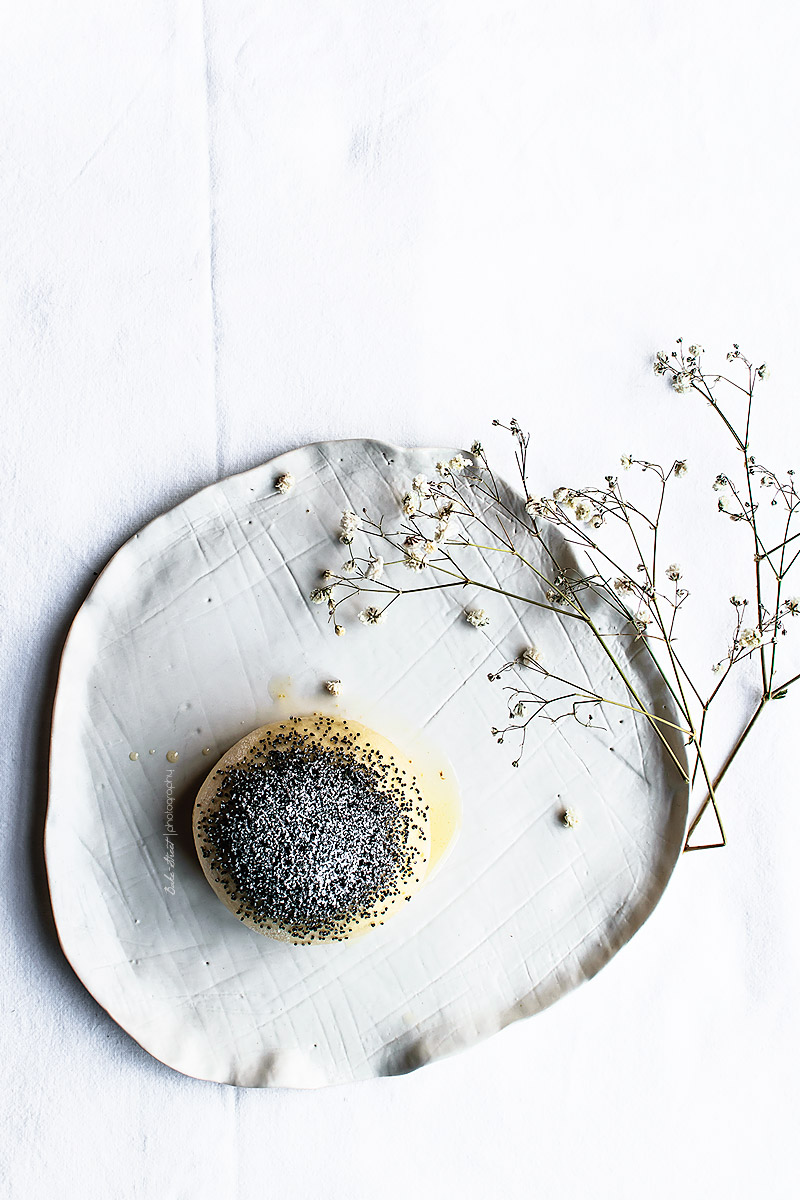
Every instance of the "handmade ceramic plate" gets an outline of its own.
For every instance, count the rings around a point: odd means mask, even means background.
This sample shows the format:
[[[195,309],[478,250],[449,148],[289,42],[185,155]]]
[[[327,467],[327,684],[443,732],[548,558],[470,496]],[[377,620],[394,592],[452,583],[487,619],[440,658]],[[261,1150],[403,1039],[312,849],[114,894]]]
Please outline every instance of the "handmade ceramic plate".
[[[310,445],[209,487],[147,525],[113,556],[74,620],[63,653],[53,718],[46,856],[54,913],[63,950],[90,993],[149,1053],[187,1075],[245,1086],[320,1086],[406,1071],[463,1048],[544,1007],[599,970],[643,923],[662,893],[682,847],[687,791],[653,731],[625,710],[614,710],[603,732],[573,722],[532,722],[521,767],[513,768],[514,746],[497,746],[489,731],[506,713],[501,684],[487,682],[487,673],[535,640],[552,672],[614,688],[598,644],[577,624],[483,590],[429,592],[401,598],[377,629],[359,624],[357,599],[339,612],[348,634],[335,638],[324,607],[307,602],[324,566],[338,570],[346,554],[336,535],[342,509],[395,514],[412,475],[429,474],[439,453],[358,440]],[[191,839],[191,806],[198,786],[217,759],[246,732],[274,718],[279,691],[302,713],[318,707],[325,679],[342,679],[341,713],[388,735],[415,728],[454,765],[463,796],[463,826],[449,860],[401,914],[357,942],[297,947],[269,940],[239,923],[217,898],[202,874]],[[641,696],[671,714],[641,644],[629,639],[625,658]],[[486,582],[532,593],[509,555],[496,555],[475,567]],[[488,610],[492,624],[478,631],[463,620],[463,607],[473,602]],[[274,481],[284,471],[297,478],[289,495],[277,494]],[[399,566],[389,569],[402,587],[420,580]],[[568,805],[580,815],[578,827],[566,829],[561,816]]]

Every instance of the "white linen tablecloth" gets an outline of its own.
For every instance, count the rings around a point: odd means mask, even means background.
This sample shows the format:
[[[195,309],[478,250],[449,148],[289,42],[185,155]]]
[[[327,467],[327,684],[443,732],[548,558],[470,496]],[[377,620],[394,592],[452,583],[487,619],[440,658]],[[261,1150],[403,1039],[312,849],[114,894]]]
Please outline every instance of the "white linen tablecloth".
[[[720,654],[726,594],[740,583],[714,517],[715,431],[705,412],[652,377],[650,353],[682,334],[721,359],[732,340],[773,368],[757,434],[765,459],[800,468],[795,354],[800,312],[797,223],[798,11],[790,3],[495,0],[144,1],[4,2],[0,8],[0,286],[2,290],[2,753],[3,1119],[0,1169],[11,1196],[282,1197],[518,1196],[626,1198],[794,1196],[798,1074],[800,820],[795,769],[797,696],[768,714],[723,786],[729,848],[684,857],[660,907],[636,938],[596,979],[553,1008],[460,1056],[405,1077],[312,1093],[238,1090],[184,1078],[149,1057],[91,1000],[60,953],[50,914],[41,853],[50,711],[59,653],[71,619],[108,556],[146,521],[207,483],[313,439],[369,435],[403,444],[492,444],[491,417],[515,415],[535,430],[533,454],[543,489],[602,478],[624,453],[690,460],[683,528],[674,529],[675,555],[690,573],[696,622],[690,651],[708,663]],[[745,681],[732,691],[715,744],[719,757],[753,706]]]

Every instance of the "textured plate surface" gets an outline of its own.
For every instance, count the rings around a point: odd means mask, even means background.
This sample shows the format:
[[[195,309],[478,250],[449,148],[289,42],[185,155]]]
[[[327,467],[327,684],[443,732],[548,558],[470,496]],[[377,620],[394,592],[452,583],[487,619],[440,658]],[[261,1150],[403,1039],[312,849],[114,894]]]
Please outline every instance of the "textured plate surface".
[[[512,769],[513,749],[496,746],[488,731],[504,717],[504,694],[485,675],[535,639],[553,672],[612,687],[596,643],[574,623],[485,592],[428,592],[396,603],[379,629],[359,625],[353,600],[346,637],[334,638],[325,610],[306,601],[324,566],[338,569],[345,556],[335,534],[342,508],[394,513],[414,473],[430,474],[435,450],[400,450],[371,440],[310,445],[207,488],[146,526],[113,556],[78,613],[64,648],[53,719],[46,855],[54,912],[62,945],[79,977],[103,1007],[151,1054],[189,1075],[247,1086],[317,1086],[403,1072],[460,1049],[545,1006],[594,973],[631,937],[659,899],[681,849],[687,792],[652,732],[620,709],[605,733],[569,723],[533,722],[522,766]],[[290,676],[298,710],[313,710],[324,679],[343,679],[342,713],[391,736],[394,722],[421,729],[454,763],[463,796],[463,828],[448,863],[399,916],[357,943],[301,948],[270,941],[239,924],[209,889],[194,855],[189,822],[195,791],[213,762],[247,731],[275,717],[270,681]],[[639,643],[628,667],[650,703],[668,708]],[[487,581],[522,584],[508,555],[476,567]],[[486,633],[467,626],[461,614],[468,602],[487,608],[493,621]],[[287,470],[298,480],[288,497],[275,493],[275,478]],[[580,811],[580,826],[566,830],[559,818],[565,804]],[[409,573],[397,566],[396,582],[409,586]]]

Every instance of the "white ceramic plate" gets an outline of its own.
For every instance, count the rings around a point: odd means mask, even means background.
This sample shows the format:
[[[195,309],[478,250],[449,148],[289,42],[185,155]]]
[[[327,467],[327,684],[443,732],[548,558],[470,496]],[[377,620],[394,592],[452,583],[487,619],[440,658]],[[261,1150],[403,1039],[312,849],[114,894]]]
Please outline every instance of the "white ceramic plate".
[[[534,721],[521,768],[512,769],[513,748],[496,746],[488,730],[504,716],[501,687],[485,675],[535,639],[553,670],[602,683],[609,673],[593,640],[572,623],[486,593],[433,592],[400,600],[379,629],[358,624],[355,600],[346,638],[334,637],[324,609],[306,600],[323,567],[338,568],[346,556],[335,535],[342,508],[393,513],[413,474],[430,474],[436,450],[402,450],[369,440],[313,444],[207,488],[145,526],[111,558],[76,617],[63,653],[53,719],[46,857],[55,919],[65,953],[92,996],[150,1053],[185,1074],[244,1086],[319,1086],[402,1072],[454,1052],[549,1004],[602,967],[641,925],[661,895],[682,847],[687,791],[650,729],[624,713],[613,717],[610,733]],[[194,793],[210,767],[243,733],[270,720],[275,711],[269,684],[290,676],[298,710],[313,710],[324,679],[343,679],[342,713],[390,735],[399,724],[418,728],[450,758],[461,780],[463,829],[448,863],[400,915],[359,942],[304,948],[272,942],[241,925],[212,894],[195,858],[189,822]],[[629,668],[651,704],[666,705],[638,643]],[[514,582],[514,564],[504,554],[480,567],[486,580]],[[465,624],[461,608],[473,600],[492,614],[486,634]],[[174,868],[165,841],[169,785],[172,789]],[[274,480],[286,470],[298,480],[288,497],[275,493]],[[560,820],[565,804],[579,810],[580,825],[568,830]]]

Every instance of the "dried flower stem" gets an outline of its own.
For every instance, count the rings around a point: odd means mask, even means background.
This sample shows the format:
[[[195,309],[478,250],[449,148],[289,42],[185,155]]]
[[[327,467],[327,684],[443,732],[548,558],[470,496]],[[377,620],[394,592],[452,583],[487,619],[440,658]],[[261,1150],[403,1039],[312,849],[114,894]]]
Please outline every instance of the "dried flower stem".
[[[800,511],[800,498],[790,469],[783,478],[757,463],[749,448],[755,390],[769,373],[764,365],[755,369],[735,345],[727,359],[747,369],[747,385],[717,373],[703,372],[700,346],[684,347],[680,339],[674,352],[658,354],[654,366],[679,395],[697,394],[715,411],[743,459],[742,485],[719,473],[714,482],[720,514],[750,527],[753,547],[755,610],[752,621],[746,624],[747,598],[731,596],[735,619],[725,655],[712,667],[719,677],[710,691],[691,673],[676,645],[678,623],[688,597],[679,563],[660,568],[659,533],[671,485],[687,473],[687,462],[678,459],[668,467],[624,454],[620,462],[624,471],[635,467],[657,483],[653,515],[627,495],[616,476],[608,475],[602,487],[557,488],[551,497],[536,497],[529,482],[529,437],[515,420],[492,422],[513,436],[516,463],[525,498],[524,512],[499,483],[479,442],[472,445],[472,460],[461,455],[436,464],[437,478],[416,477],[400,503],[403,519],[397,528],[387,528],[386,518],[343,513],[340,537],[351,549],[342,574],[324,573],[329,585],[311,594],[316,603],[326,601],[332,621],[340,604],[365,591],[385,597],[383,608],[369,607],[359,614],[364,624],[378,624],[398,598],[416,592],[473,588],[579,621],[595,639],[627,694],[623,701],[549,671],[535,646],[489,675],[491,681],[512,670],[518,683],[506,688],[510,724],[492,731],[501,744],[510,732],[519,736],[518,766],[530,721],[541,717],[555,723],[569,716],[595,729],[594,712],[611,705],[646,720],[683,779],[692,786],[701,775],[706,795],[689,827],[684,850],[725,845],[727,840],[715,794],[721,781],[770,700],[783,699],[800,674],[775,687],[778,636],[786,633],[785,617],[800,614],[800,598],[784,600],[785,578],[800,556],[792,523]],[[756,654],[761,675],[761,696],[756,709],[713,779],[704,750],[709,710],[735,668]],[[641,644],[676,705],[680,724],[649,711],[613,643],[623,637]],[[484,581],[460,562],[463,554],[508,555],[529,573],[534,588],[543,590],[545,598]],[[757,477],[772,506],[783,510],[782,538],[767,550],[753,487]],[[743,433],[738,431],[736,418],[721,410],[715,390],[721,383],[747,399]],[[425,570],[440,578],[434,583],[406,588],[382,578],[383,569],[402,566],[416,573]],[[633,562],[627,567],[596,532],[616,522],[626,536]],[[357,532],[391,547],[399,556],[384,563],[369,546],[369,558],[354,556],[351,543]],[[592,571],[564,562],[544,534],[546,526],[556,526],[566,546],[582,555]],[[717,821],[720,840],[696,846],[689,841],[710,805]],[[563,685],[550,694],[525,687],[518,672],[532,669],[549,684]],[[492,617],[482,609],[464,610],[467,622],[484,632]],[[542,557],[539,566],[517,547],[519,535],[535,542]],[[681,734],[693,758],[687,770],[671,739]],[[666,574],[669,590],[658,583]]]

